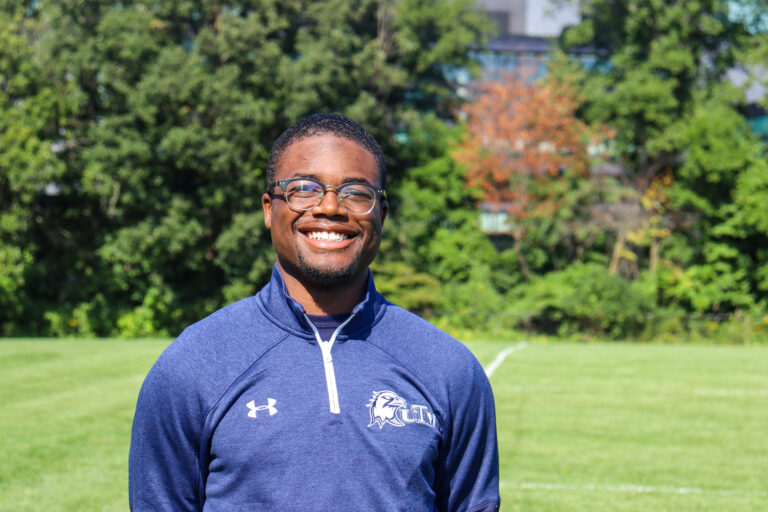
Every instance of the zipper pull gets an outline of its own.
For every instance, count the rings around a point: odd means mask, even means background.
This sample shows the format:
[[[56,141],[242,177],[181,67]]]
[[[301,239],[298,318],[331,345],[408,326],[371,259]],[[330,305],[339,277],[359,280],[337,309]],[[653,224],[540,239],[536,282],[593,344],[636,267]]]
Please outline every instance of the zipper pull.
[[[328,341],[323,341],[319,339],[318,343],[319,343],[321,350],[324,362],[327,363],[332,363],[331,346]]]

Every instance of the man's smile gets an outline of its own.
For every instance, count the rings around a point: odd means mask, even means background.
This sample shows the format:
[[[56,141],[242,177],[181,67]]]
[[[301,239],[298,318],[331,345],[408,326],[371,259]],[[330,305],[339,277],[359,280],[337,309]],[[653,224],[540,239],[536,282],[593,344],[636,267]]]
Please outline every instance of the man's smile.
[[[349,228],[334,226],[305,225],[297,228],[297,230],[309,247],[323,251],[345,249],[354,243],[358,238],[358,232]]]
[[[303,233],[311,239],[316,240],[324,240],[341,241],[349,238],[349,235],[342,233],[330,231],[309,231]]]

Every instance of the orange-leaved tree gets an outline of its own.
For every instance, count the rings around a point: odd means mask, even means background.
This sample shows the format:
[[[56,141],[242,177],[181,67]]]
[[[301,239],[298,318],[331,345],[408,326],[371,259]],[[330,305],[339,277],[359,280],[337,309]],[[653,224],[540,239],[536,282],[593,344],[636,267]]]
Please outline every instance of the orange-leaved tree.
[[[483,189],[484,202],[494,210],[508,213],[509,232],[514,239],[514,250],[524,276],[529,279],[529,267],[520,247],[526,233],[526,219],[551,216],[560,207],[568,179],[584,177],[588,174],[590,160],[589,153],[590,145],[611,135],[606,129],[593,130],[575,116],[579,101],[572,87],[552,76],[539,81],[533,80],[529,73],[505,74],[501,80],[485,82],[477,86],[473,99],[462,108],[461,116],[465,119],[466,131],[453,154],[454,158],[466,166],[467,185]]]

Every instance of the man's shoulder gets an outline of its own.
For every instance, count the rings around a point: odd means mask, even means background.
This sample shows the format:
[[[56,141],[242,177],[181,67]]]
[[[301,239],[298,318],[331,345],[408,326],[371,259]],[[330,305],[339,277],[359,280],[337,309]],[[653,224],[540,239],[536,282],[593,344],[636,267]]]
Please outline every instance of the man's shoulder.
[[[251,296],[234,302],[215,311],[209,315],[190,325],[182,332],[177,341],[192,343],[209,341],[211,336],[217,336],[226,333],[237,333],[248,329],[258,312],[255,301],[255,297]]]
[[[156,363],[157,371],[161,371],[177,376],[184,373],[204,380],[207,375],[212,379],[218,379],[234,370],[249,365],[260,352],[267,349],[271,341],[279,340],[281,336],[272,323],[267,320],[260,314],[255,302],[255,297],[248,297],[224,307],[187,327],[165,350]]]
[[[380,326],[398,337],[407,336],[407,337],[418,336],[425,337],[425,341],[451,345],[455,343],[462,344],[450,335],[423,318],[412,312],[388,301],[386,303],[386,314]]]
[[[459,370],[463,373],[467,372],[472,373],[482,369],[474,354],[460,341],[419,316],[399,306],[388,303],[386,315],[378,325],[377,338],[383,349],[390,351],[397,357],[411,361],[422,366],[429,365],[439,372],[455,372]]]

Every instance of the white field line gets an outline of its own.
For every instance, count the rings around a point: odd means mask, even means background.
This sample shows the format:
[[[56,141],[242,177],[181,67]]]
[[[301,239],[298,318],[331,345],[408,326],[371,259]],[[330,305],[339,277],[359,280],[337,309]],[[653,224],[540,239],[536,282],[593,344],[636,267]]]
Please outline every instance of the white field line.
[[[485,373],[489,379],[496,370],[503,362],[506,357],[513,352],[526,348],[530,343],[526,341],[522,341],[499,352],[492,362],[485,368]]]
[[[525,482],[518,484],[501,481],[502,487],[516,487],[520,489],[535,490],[583,491],[635,493],[678,494],[684,495],[691,494],[745,495],[768,496],[768,492],[751,490],[708,489],[692,487],[649,486],[629,484],[619,485],[601,485],[587,484],[581,485],[557,483],[543,483]]]
[[[569,388],[553,386],[519,385],[506,385],[498,388],[506,391],[522,393],[537,392],[559,394],[563,393],[585,395],[607,395],[626,394],[630,395],[651,393],[656,396],[671,396],[688,395],[725,398],[733,397],[756,398],[768,397],[768,389],[705,389],[701,388],[690,390],[656,389],[650,390],[640,390],[636,387],[615,387],[610,389],[574,388]]]
[[[693,394],[701,396],[730,397],[768,397],[768,390],[754,389],[694,389]]]

